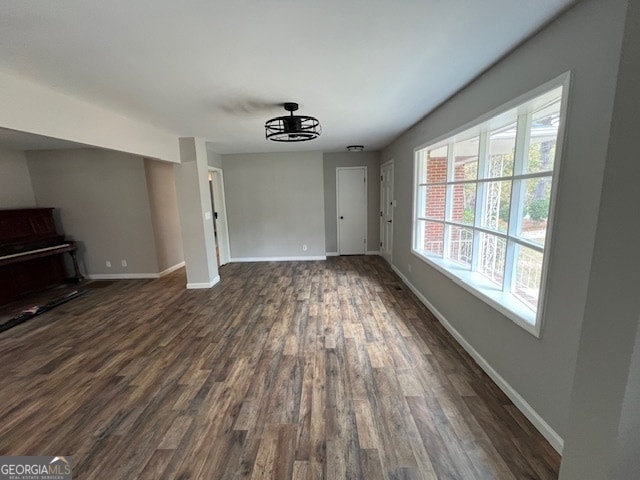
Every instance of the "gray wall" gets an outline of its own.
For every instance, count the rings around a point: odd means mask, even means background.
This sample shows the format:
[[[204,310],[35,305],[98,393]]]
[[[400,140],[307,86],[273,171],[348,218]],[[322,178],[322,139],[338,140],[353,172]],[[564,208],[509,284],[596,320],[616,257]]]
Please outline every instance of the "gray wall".
[[[181,163],[174,166],[178,203],[187,277],[187,288],[209,288],[220,280],[216,259],[211,196],[209,187],[206,143],[203,139],[194,137],[184,137],[179,139]]]
[[[344,153],[323,153],[324,184],[325,232],[325,240],[327,253],[337,253],[337,220],[336,167],[344,167],[367,166],[367,194],[367,251],[372,252],[378,252],[380,239],[379,208],[379,186],[380,164],[378,152],[348,152]]]
[[[222,168],[222,155],[215,152],[207,148],[206,152],[207,154],[207,163],[209,167],[213,167]]]
[[[616,0],[609,2],[585,0],[579,3],[564,15],[502,60],[381,152],[382,159],[395,158],[395,188],[396,200],[393,259],[395,265],[499,375],[562,437],[567,430],[570,399],[580,332],[585,306],[605,158],[624,20],[624,2]],[[541,338],[536,338],[411,254],[411,232],[413,153],[415,148],[451,131],[557,76],[571,69],[572,76],[565,142],[561,168],[553,239],[551,243],[547,301]]]
[[[638,220],[640,165],[638,161],[638,127],[640,123],[640,97],[637,92],[640,81],[640,2],[630,2],[618,75],[614,107],[607,148],[607,153],[586,307],[582,328],[572,395],[569,425],[560,476],[564,480],[636,479],[640,477],[640,278],[637,271],[640,264],[640,224]]]
[[[144,163],[142,158],[133,155],[97,149],[78,149],[74,150],[34,151],[27,152],[27,159],[37,204],[41,207],[49,206],[59,209],[62,226],[67,236],[80,242],[83,246],[81,254],[87,274],[158,274],[158,266],[146,184]],[[106,259],[112,261],[112,269],[105,266]],[[127,259],[128,267],[120,266],[123,259]]]
[[[640,445],[640,406],[638,400],[640,396],[640,328],[637,328],[635,343],[630,364],[630,370],[622,404],[619,424],[618,439],[616,443],[616,450],[612,459],[614,464],[611,470],[611,478],[618,480],[631,479],[637,476],[640,471],[640,457],[637,450]]]
[[[0,148],[0,208],[17,208],[32,207],[36,205],[25,153],[22,151]]]
[[[174,164],[145,158],[144,163],[150,210],[155,240],[158,267],[161,272],[183,262],[184,258],[177,198],[174,173]]]
[[[316,257],[325,255],[325,241],[323,177],[323,161],[320,152],[221,155],[225,180],[225,191],[232,259],[261,258],[279,258]],[[307,251],[302,250],[303,243],[307,245]]]

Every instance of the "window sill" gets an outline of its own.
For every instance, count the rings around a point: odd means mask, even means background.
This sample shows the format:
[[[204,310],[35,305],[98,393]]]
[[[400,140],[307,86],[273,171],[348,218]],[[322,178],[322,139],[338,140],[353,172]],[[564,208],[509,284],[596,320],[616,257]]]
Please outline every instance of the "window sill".
[[[540,337],[540,327],[536,320],[536,314],[513,295],[503,292],[482,275],[465,269],[454,262],[434,257],[429,257],[423,252],[412,249],[412,253],[427,265],[431,266],[450,279],[456,284],[487,304],[528,332],[538,338]]]

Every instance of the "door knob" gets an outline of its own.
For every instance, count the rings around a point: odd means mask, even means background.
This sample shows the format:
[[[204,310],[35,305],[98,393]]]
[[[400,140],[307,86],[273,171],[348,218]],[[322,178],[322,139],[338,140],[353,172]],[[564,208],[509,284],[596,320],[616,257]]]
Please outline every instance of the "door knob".
[[[387,223],[392,223],[392,220],[388,220]]]
[[[344,219],[344,217],[342,216],[340,216],[340,219]]]

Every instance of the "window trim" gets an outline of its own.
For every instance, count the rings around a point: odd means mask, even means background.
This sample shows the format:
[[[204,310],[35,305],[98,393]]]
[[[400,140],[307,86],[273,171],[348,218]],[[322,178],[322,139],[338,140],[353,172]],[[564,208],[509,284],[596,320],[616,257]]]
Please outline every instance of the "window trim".
[[[468,292],[493,308],[536,337],[540,339],[547,307],[547,289],[549,265],[554,249],[554,227],[564,148],[571,78],[571,72],[567,71],[553,79],[461,126],[414,148],[412,194],[413,198],[411,244],[411,253],[426,264],[431,266]],[[448,220],[446,214],[443,220],[437,220],[444,226],[446,235],[447,225],[466,226],[480,233],[485,231],[537,251],[543,251],[538,307],[536,313],[529,309],[511,294],[491,285],[480,273],[456,266],[455,262],[442,258],[427,256],[421,251],[415,248],[419,232],[417,211],[418,207],[420,163],[419,153],[428,147],[437,148],[439,144],[454,138],[456,142],[464,139],[454,137],[477,127],[481,143],[483,137],[481,133],[485,123],[558,87],[562,87],[560,114],[561,121],[557,132],[555,162],[550,176],[547,172],[537,172],[525,174],[513,172],[513,176],[469,181],[457,181],[453,184],[472,183],[479,186],[489,181],[512,180],[515,175],[519,181],[531,178],[550,177],[552,181],[547,227],[544,248],[512,235],[515,226],[512,221],[515,209],[511,208],[509,228],[505,234],[481,227],[477,221],[472,225],[464,225]],[[529,134],[529,129],[518,129],[517,135]],[[440,182],[429,185],[451,185],[449,177],[445,182]],[[525,144],[517,138],[516,148]],[[523,114],[518,113],[518,121]],[[474,235],[474,240],[480,235]]]

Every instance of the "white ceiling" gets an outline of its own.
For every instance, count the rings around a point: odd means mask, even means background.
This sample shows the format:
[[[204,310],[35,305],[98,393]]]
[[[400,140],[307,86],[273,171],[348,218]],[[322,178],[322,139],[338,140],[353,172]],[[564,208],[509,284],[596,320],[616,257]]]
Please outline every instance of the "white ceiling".
[[[19,74],[183,136],[203,136],[218,153],[235,153],[298,150],[343,151],[348,144],[363,144],[367,150],[379,150],[569,5],[573,0],[120,0],[98,1],[74,0],[3,0],[0,5],[0,70]],[[287,113],[279,105],[288,100],[301,104],[299,113],[318,117],[324,130],[319,140],[292,144],[268,142],[264,137],[264,120]]]

